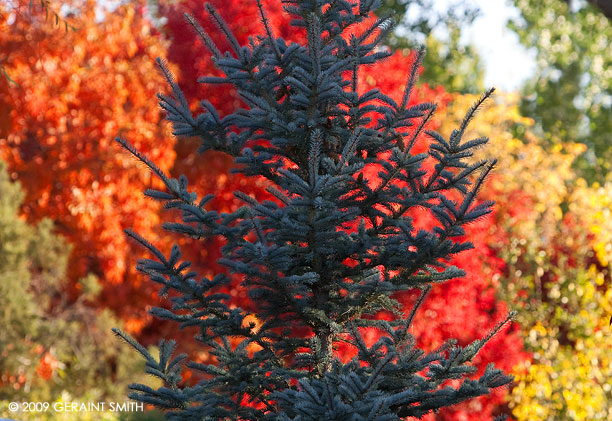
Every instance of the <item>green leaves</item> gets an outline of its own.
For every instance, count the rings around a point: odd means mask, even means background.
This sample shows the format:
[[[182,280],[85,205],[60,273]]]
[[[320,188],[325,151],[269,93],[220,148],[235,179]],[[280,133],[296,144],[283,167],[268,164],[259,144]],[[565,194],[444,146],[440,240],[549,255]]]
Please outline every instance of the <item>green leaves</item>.
[[[609,41],[612,37],[612,21],[590,4],[578,4],[570,9],[569,2],[561,0],[514,0],[515,4],[521,12],[521,16],[511,21],[509,27],[515,31],[524,45],[537,51],[538,67],[533,79],[528,82],[524,89],[525,94],[521,108],[522,114],[535,119],[547,142],[551,146],[577,141],[586,144],[588,149],[574,165],[589,182],[605,180],[612,169],[612,152],[611,143],[612,123],[609,117],[612,112],[612,74],[609,70],[612,65],[612,52],[609,47]]]

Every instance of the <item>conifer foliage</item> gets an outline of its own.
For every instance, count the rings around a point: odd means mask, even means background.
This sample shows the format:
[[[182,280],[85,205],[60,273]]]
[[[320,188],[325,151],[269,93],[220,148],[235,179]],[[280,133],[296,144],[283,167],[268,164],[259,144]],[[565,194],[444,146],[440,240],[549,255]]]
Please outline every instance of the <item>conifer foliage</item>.
[[[124,138],[117,141],[161,178],[167,190],[145,190],[145,195],[181,212],[183,221],[164,223],[164,229],[193,238],[223,238],[221,264],[240,279],[257,308],[253,314],[230,304],[230,296],[218,291],[230,282],[230,276],[199,277],[181,257],[179,245],[173,245],[169,257],[133,230],[125,233],[150,251],[156,259],[141,259],[137,268],[161,286],[161,294],[170,298],[172,309],[152,308],[153,316],[177,322],[181,328],[197,328],[196,340],[214,356],[213,364],[189,363],[185,354],[174,356],[176,342],[161,340],[157,359],[122,330],[114,330],[147,360],[147,372],[162,379],[166,386],[156,390],[133,383],[130,397],[168,410],[168,419],[245,420],[392,420],[419,416],[482,395],[513,380],[491,364],[479,378],[470,378],[477,370],[469,361],[513,317],[511,313],[482,339],[460,348],[453,339],[429,354],[418,348],[409,328],[432,285],[466,275],[447,260],[470,247],[463,227],[491,212],[492,202],[477,203],[477,193],[496,161],[470,162],[474,150],[487,142],[486,137],[467,141],[462,138],[470,119],[493,90],[482,96],[448,139],[426,128],[436,104],[408,105],[423,50],[408,71],[405,93],[399,103],[376,89],[358,93],[357,84],[359,70],[392,54],[380,44],[393,27],[391,18],[378,18],[360,34],[353,31],[354,25],[365,20],[379,2],[363,0],[356,4],[342,0],[285,0],[284,5],[293,25],[306,31],[306,43],[288,43],[274,36],[259,2],[263,32],[241,47],[216,9],[209,7],[210,16],[227,39],[230,49],[223,53],[194,19],[187,16],[224,76],[202,77],[201,83],[233,85],[247,106],[223,118],[209,101],[201,101],[202,113],[195,115],[163,61],[158,61],[172,89],[172,96],[159,95],[160,103],[172,123],[174,135],[201,138],[201,151],[218,150],[234,157],[237,173],[266,177],[273,200],[260,201],[240,191],[233,192],[245,205],[230,214],[206,210],[212,194],[200,198],[189,190],[187,177],[170,178]],[[422,291],[410,314],[403,314],[396,293],[418,288]],[[433,227],[418,226],[414,214],[419,208],[431,213],[439,223]],[[358,350],[351,361],[341,361],[333,351],[343,342]],[[184,385],[183,367],[202,373],[202,380],[191,386]],[[380,329],[381,337],[369,347],[362,333],[365,326]],[[427,152],[418,154],[411,150],[425,132],[432,140]],[[364,175],[364,167],[377,166],[379,182],[374,186]],[[391,317],[376,318],[383,310]]]

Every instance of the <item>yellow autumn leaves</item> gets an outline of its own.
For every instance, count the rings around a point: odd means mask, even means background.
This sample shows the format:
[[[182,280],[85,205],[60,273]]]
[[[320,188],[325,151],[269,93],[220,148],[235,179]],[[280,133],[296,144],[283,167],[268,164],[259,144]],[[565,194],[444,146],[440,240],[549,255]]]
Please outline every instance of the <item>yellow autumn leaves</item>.
[[[516,383],[508,397],[513,417],[519,420],[581,420],[612,419],[612,336],[608,324],[612,310],[612,295],[610,287],[610,264],[612,257],[612,183],[590,185],[578,176],[571,165],[585,149],[585,145],[568,142],[546,147],[532,131],[533,122],[519,115],[517,95],[499,95],[475,119],[472,125],[476,130],[467,137],[484,136],[490,137],[490,146],[480,153],[499,158],[499,164],[482,195],[497,201],[494,230],[503,230],[499,244],[491,245],[507,265],[500,279],[499,296],[517,311],[526,350],[532,353],[533,360],[515,368]],[[445,118],[440,131],[445,133],[462,118],[461,114],[477,97],[468,95],[456,95],[449,112],[455,119]]]

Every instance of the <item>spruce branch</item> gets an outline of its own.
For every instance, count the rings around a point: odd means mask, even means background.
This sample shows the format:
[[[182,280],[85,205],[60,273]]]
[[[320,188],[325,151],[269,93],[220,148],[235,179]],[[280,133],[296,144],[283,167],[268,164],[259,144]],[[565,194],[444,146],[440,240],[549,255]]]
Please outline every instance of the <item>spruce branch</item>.
[[[217,11],[210,3],[206,3],[205,7],[216,25],[222,31],[226,38],[229,42],[237,58],[242,58],[242,50],[239,44],[232,31],[222,17]]]
[[[424,46],[420,46],[416,53],[415,59],[412,64],[410,69],[408,78],[407,80],[399,109],[401,111],[405,110],[411,95],[413,89],[417,79],[418,72],[422,63],[422,61],[426,51]]]
[[[142,162],[162,180],[166,184],[169,180],[165,173],[150,160],[146,156],[142,154],[127,140],[117,136],[114,140],[127,150],[135,157]]]
[[[222,57],[222,54],[214,42],[193,16],[185,12],[185,18],[189,23],[205,45],[211,53],[214,58],[219,59]]]
[[[276,41],[271,27],[266,15],[265,10],[261,1],[262,0],[257,0],[257,6],[260,13],[261,20],[267,35],[269,45],[273,49],[276,59],[280,62],[282,61],[282,57],[277,45],[276,46]]]

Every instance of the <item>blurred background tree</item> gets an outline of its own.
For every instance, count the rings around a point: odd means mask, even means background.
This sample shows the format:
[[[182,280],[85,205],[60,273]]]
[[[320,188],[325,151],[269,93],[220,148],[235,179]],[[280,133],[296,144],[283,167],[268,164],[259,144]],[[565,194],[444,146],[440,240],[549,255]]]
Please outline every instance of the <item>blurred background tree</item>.
[[[392,34],[387,41],[388,45],[394,49],[405,48],[413,49],[424,43],[426,39],[436,29],[445,29],[448,25],[457,26],[462,23],[469,24],[478,16],[479,11],[474,1],[454,1],[443,10],[436,8],[434,0],[381,0],[381,7],[376,11],[379,16],[392,15],[398,24],[396,33]]]
[[[123,6],[97,19],[95,1],[74,2],[71,9],[67,0],[61,5],[79,30],[67,32],[48,24],[43,13],[28,13],[26,3],[15,9],[8,3],[1,4],[0,23],[0,59],[17,85],[0,80],[0,155],[7,163],[11,179],[21,181],[26,195],[20,211],[32,224],[47,216],[53,220],[59,233],[73,245],[67,276],[66,293],[75,301],[83,289],[78,280],[91,273],[99,278],[102,288],[96,302],[102,308],[110,308],[127,323],[128,330],[136,332],[146,323],[137,309],[154,293],[138,283],[133,265],[142,252],[127,242],[122,229],[136,226],[155,237],[159,206],[143,197],[141,189],[156,184],[150,174],[130,157],[114,148],[113,137],[119,133],[128,136],[167,170],[174,161],[174,141],[166,125],[160,123],[160,111],[151,100],[164,87],[161,76],[155,66],[155,57],[165,55],[165,46],[152,32],[152,28],[132,5]]]
[[[528,0],[513,0],[521,13],[520,17],[511,21],[509,25],[519,36],[522,44],[537,51],[537,72],[523,89],[524,98],[521,104],[521,113],[533,118],[536,122],[535,131],[550,145],[571,141],[585,144],[588,149],[576,160],[575,165],[581,174],[590,182],[607,180],[612,166],[612,69],[612,50],[609,43],[612,38],[612,15],[610,1]]]
[[[447,34],[446,38],[437,37],[431,32],[427,37],[425,43],[427,50],[423,63],[422,81],[429,84],[443,86],[448,92],[468,94],[482,93],[485,89],[484,82],[484,68],[479,53],[474,45],[463,43],[461,39],[461,28],[463,23],[459,21],[450,21],[446,25]]]
[[[40,0],[40,5],[37,1],[36,7],[34,7],[34,13],[39,13],[44,14],[46,23],[47,21],[52,25],[63,28],[67,33],[69,29],[71,30],[76,30],[77,28],[72,25],[69,21],[63,17],[51,7],[49,0]],[[33,0],[30,0],[26,12],[24,7],[11,7],[12,15],[14,18],[26,16],[26,20],[33,11]],[[1,61],[0,62],[0,76],[4,77],[7,82],[17,85],[17,83],[12,79]]]
[[[131,364],[127,365],[110,328],[123,325],[128,330],[136,331],[147,322],[141,316],[130,317],[131,305],[140,310],[138,299],[147,301],[147,289],[139,286],[139,278],[126,276],[141,251],[133,251],[123,236],[122,228],[137,225],[150,232],[158,213],[158,207],[141,196],[141,189],[152,184],[150,175],[127,156],[110,147],[117,131],[129,133],[167,168],[173,159],[172,138],[163,126],[159,126],[159,110],[149,101],[164,85],[154,65],[155,56],[163,55],[164,46],[151,32],[150,27],[132,6],[124,6],[100,21],[96,18],[94,1],[39,3],[0,2],[0,61],[12,79],[0,78],[0,154],[7,163],[2,165],[3,194],[5,235],[0,238],[0,243],[11,266],[2,266],[2,331],[0,335],[0,401],[47,400],[57,399],[90,400],[123,399],[127,381],[142,372]],[[45,7],[58,12],[57,22],[66,19],[79,28],[74,31],[50,22],[55,14],[45,18]],[[15,192],[9,180],[18,180],[23,187],[23,194]],[[0,414],[11,416],[6,407],[0,406]],[[42,419],[40,414],[31,414],[30,419]],[[71,419],[83,419],[75,412]],[[117,206],[124,201],[132,206]],[[18,414],[21,419],[30,415]]]
[[[443,9],[436,8],[434,0],[383,0],[381,8],[376,12],[381,16],[388,14],[392,15],[398,23],[397,30],[388,38],[388,45],[393,49],[414,49],[423,44],[428,48],[423,64],[424,70],[420,80],[433,86],[440,85],[450,92],[471,93],[479,93],[484,91],[484,66],[475,47],[461,39],[462,28],[471,24],[479,16],[479,10],[475,1],[455,1]]]

